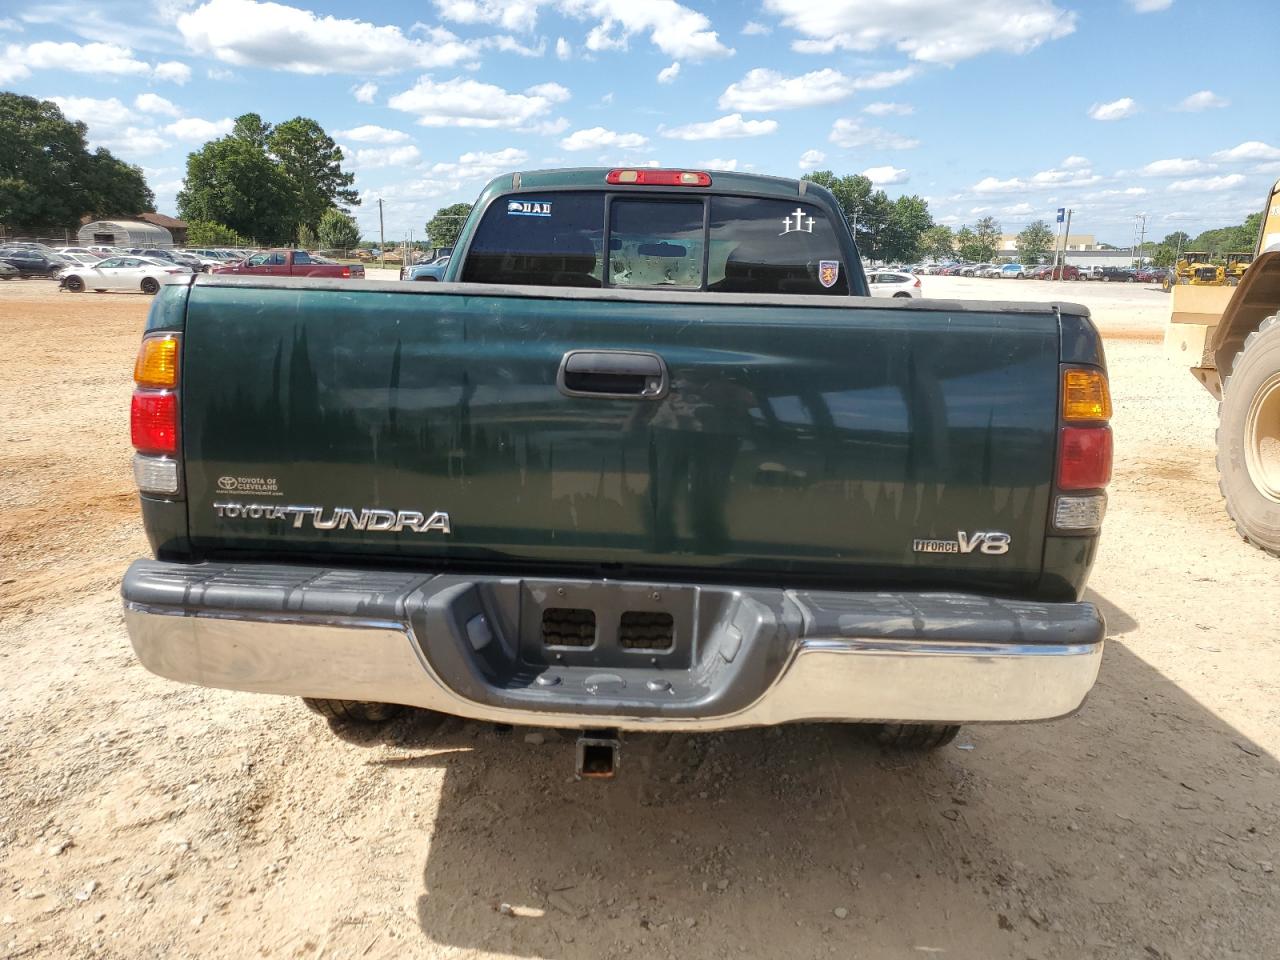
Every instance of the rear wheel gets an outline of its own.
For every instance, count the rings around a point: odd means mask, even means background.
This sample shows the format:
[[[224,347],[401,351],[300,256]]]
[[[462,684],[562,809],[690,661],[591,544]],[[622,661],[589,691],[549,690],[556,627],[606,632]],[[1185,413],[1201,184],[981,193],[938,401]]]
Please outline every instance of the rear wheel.
[[[384,722],[401,714],[405,708],[400,705],[369,701],[357,701],[326,699],[303,698],[304,704],[313,711],[330,720],[368,724]]]
[[[66,278],[65,283],[66,289],[74,293],[82,293],[85,289],[85,284],[82,278],[73,275]]]
[[[906,292],[898,292],[893,294],[893,298],[906,298],[908,299],[912,296]]]
[[[1217,435],[1219,485],[1228,511],[1239,533],[1251,544],[1280,558],[1280,315],[1272,315],[1247,338],[1224,383]]]
[[[144,277],[141,282],[141,290],[148,295],[153,295],[158,292],[160,285],[156,279],[151,277]]]
[[[874,742],[887,748],[905,750],[929,750],[939,748],[952,742],[958,734],[961,725],[939,724],[873,724],[866,726],[866,733]]]

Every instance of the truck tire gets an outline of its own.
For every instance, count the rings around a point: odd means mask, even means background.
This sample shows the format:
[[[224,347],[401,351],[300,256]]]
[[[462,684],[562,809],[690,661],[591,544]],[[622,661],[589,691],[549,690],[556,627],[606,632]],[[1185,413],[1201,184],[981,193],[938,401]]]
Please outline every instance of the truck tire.
[[[960,725],[928,724],[874,724],[867,727],[867,733],[875,743],[888,748],[902,750],[931,750],[947,745],[955,739],[960,729]]]
[[[326,699],[302,698],[306,706],[316,713],[330,720],[368,724],[379,723],[393,718],[403,712],[404,708],[400,705],[369,701],[357,701]]]
[[[1244,540],[1280,559],[1280,313],[1263,320],[1258,330],[1250,334],[1233,362],[1230,374],[1223,383],[1223,398],[1219,406],[1219,424],[1216,436],[1219,485],[1229,514]]]

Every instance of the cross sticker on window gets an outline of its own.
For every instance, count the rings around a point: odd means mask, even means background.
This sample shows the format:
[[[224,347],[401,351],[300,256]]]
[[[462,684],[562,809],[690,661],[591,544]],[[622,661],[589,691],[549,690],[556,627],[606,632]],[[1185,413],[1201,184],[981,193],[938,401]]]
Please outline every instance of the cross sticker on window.
[[[801,207],[797,207],[792,214],[784,218],[784,230],[777,235],[782,236],[794,232],[802,232],[813,233],[814,221],[814,216],[807,216]]]

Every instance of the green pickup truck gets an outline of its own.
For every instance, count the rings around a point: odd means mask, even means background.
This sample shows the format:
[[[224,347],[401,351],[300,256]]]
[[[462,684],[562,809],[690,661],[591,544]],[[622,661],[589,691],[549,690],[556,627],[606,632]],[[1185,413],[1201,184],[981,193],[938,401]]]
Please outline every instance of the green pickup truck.
[[[961,723],[1042,720],[1074,712],[1095,682],[1103,648],[1104,620],[1081,596],[1095,555],[1111,469],[1110,403],[1101,341],[1083,306],[870,298],[855,243],[831,193],[806,181],[699,171],[581,169],[505,174],[483,190],[440,284],[204,275],[166,285],[153,304],[136,366],[131,429],[142,512],[154,557],[133,563],[122,583],[128,633],[143,665],[166,678],[237,690],[299,696],[330,718],[375,721],[404,706],[480,720],[593,732],[578,743],[582,771],[611,772],[618,731],[706,731],[804,721],[856,722],[885,744],[926,747],[948,743]]]

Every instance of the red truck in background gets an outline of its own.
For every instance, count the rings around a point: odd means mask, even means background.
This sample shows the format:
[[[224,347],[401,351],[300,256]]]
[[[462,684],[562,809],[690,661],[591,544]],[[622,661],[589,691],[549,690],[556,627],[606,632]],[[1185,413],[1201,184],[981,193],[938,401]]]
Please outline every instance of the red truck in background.
[[[215,269],[210,272],[225,274],[246,274],[291,277],[326,277],[362,279],[366,276],[362,265],[346,265],[334,263],[311,255],[305,251],[278,249],[254,254],[237,263]]]

